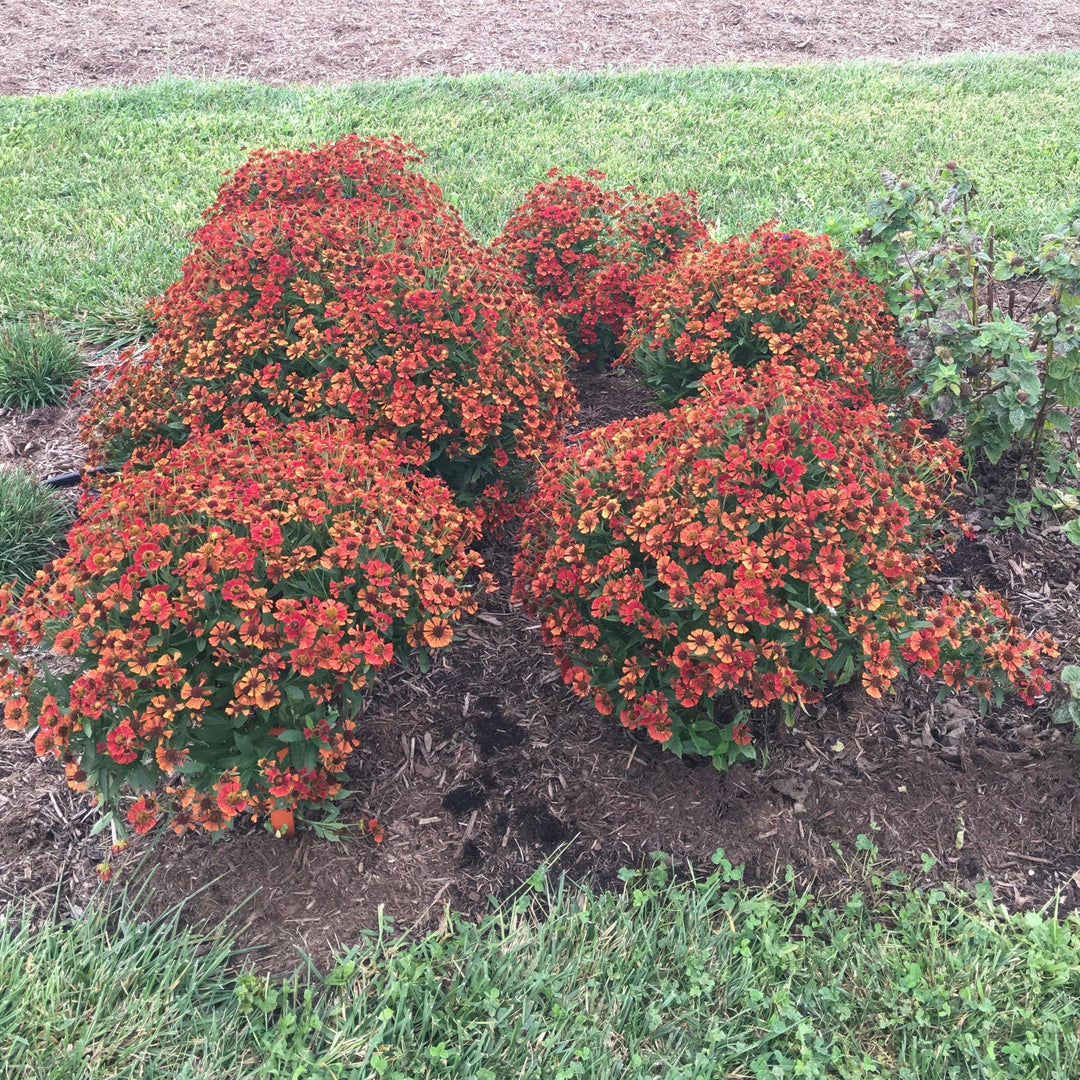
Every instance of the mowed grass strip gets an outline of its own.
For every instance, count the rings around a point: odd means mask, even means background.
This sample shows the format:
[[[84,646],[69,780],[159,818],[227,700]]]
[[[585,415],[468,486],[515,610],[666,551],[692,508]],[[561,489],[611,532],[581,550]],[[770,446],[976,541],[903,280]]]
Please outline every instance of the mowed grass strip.
[[[107,916],[92,910],[72,927],[51,923],[38,932],[10,917],[0,932],[0,1039],[8,1050],[0,1073],[23,1080],[122,1080],[143,1076],[387,1080],[571,1080],[833,1077],[903,1080],[1068,1080],[1080,1074],[1080,920],[1037,913],[1014,915],[945,889],[901,891],[868,874],[868,892],[830,906],[783,883],[751,891],[740,884],[740,869],[726,865],[709,877],[675,884],[660,861],[630,876],[623,891],[600,893],[536,874],[524,894],[478,922],[449,914],[440,930],[414,942],[375,931],[322,976],[310,970],[288,981],[238,973],[223,937],[200,938],[174,913],[147,925],[128,912]]]
[[[522,196],[552,165],[573,171],[602,168],[615,186],[630,182],[648,191],[696,188],[704,210],[726,232],[748,229],[775,215],[791,226],[817,229],[851,220],[876,189],[880,167],[922,178],[954,158],[984,183],[981,204],[997,225],[998,241],[1028,252],[1065,207],[1080,201],[1080,52],[1029,56],[973,56],[926,63],[860,63],[786,68],[744,65],[635,74],[496,75],[369,82],[340,87],[274,88],[242,83],[159,82],[142,88],[70,92],[56,97],[0,97],[0,315],[48,316],[87,321],[99,338],[139,328],[141,304],[174,280],[192,230],[227,170],[235,168],[252,148],[322,142],[350,131],[376,135],[398,132],[428,152],[427,173],[440,183],[479,237],[491,238]]]

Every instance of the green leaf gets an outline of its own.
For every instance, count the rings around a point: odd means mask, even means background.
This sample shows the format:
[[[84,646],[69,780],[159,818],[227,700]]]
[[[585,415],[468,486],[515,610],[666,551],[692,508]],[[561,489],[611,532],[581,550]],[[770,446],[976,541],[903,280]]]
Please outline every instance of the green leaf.
[[[1010,408],[1008,414],[1010,424],[1014,430],[1018,432],[1023,430],[1026,425],[1028,417],[1027,410],[1021,405],[1015,405]]]

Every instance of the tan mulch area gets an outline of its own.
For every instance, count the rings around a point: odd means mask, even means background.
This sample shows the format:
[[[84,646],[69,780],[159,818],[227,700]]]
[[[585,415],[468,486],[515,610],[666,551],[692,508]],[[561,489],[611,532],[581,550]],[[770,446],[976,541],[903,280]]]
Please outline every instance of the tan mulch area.
[[[312,0],[288,5],[274,0],[111,0],[0,0],[0,93],[40,93],[75,87],[143,83],[159,76],[239,78],[275,83],[330,83],[408,75],[459,74],[479,71],[624,70],[743,61],[786,63],[845,59],[927,57],[966,51],[1042,51],[1080,48],[1080,6],[1073,0],[1003,0],[978,5],[921,0],[704,0],[696,4],[657,0],[400,0]]]

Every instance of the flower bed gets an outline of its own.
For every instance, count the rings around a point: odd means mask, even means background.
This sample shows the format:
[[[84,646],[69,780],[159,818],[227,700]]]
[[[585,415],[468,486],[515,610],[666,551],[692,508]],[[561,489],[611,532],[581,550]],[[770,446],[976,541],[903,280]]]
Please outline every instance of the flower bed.
[[[119,378],[97,398],[83,422],[92,462],[124,462],[102,498],[84,507],[63,557],[24,592],[0,590],[0,681],[8,727],[34,730],[38,752],[61,758],[73,785],[89,784],[112,807],[125,783],[141,794],[126,820],[140,832],[155,824],[163,784],[178,828],[223,829],[243,813],[256,817],[334,797],[372,676],[409,648],[442,648],[475,604],[470,576],[482,562],[471,546],[482,530],[527,508],[513,594],[534,615],[574,691],[675,751],[707,754],[718,767],[752,758],[752,711],[774,707],[788,716],[854,677],[873,698],[915,675],[999,701],[1010,690],[1029,703],[1048,688],[1041,662],[1055,650],[1045,633],[1028,637],[994,594],[931,596],[926,576],[956,519],[945,506],[960,454],[951,442],[932,443],[898,401],[908,370],[883,299],[826,240],[765,225],[748,238],[708,243],[693,195],[655,198],[555,172],[527,198],[491,251],[474,242],[437,187],[412,169],[422,156],[402,141],[348,139],[308,151],[258,152],[221,189],[177,281],[156,304],[158,330],[145,352],[126,355]],[[560,323],[584,357],[605,365],[629,337],[634,358],[672,413],[619,422],[563,443],[564,428],[576,408]],[[50,649],[75,667],[69,676],[43,653]]]
[[[422,163],[426,155],[397,136],[363,139],[352,133],[338,140],[306,150],[255,150],[219,189],[215,202],[202,214],[208,224],[286,206],[316,214],[347,201],[369,221],[383,214],[410,211],[428,222],[434,222],[441,233],[469,237],[457,211],[447,203],[440,187],[412,168]]]

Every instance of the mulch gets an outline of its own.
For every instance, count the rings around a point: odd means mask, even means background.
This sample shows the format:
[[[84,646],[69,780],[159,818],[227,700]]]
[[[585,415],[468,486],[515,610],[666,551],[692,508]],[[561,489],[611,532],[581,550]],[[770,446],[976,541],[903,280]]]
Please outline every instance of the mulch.
[[[43,0],[0,0],[0,93],[45,93],[76,87],[141,84],[157,77],[247,79],[274,84],[338,83],[411,75],[456,75],[484,71],[595,71],[694,66],[736,61],[779,63],[942,56],[967,51],[1031,52],[1080,48],[1080,9],[1074,0],[997,0],[992,4],[957,4],[932,0],[707,0],[693,4],[664,0],[485,0],[307,0],[302,4],[282,4],[273,0],[179,0],[133,0],[54,2]]]

